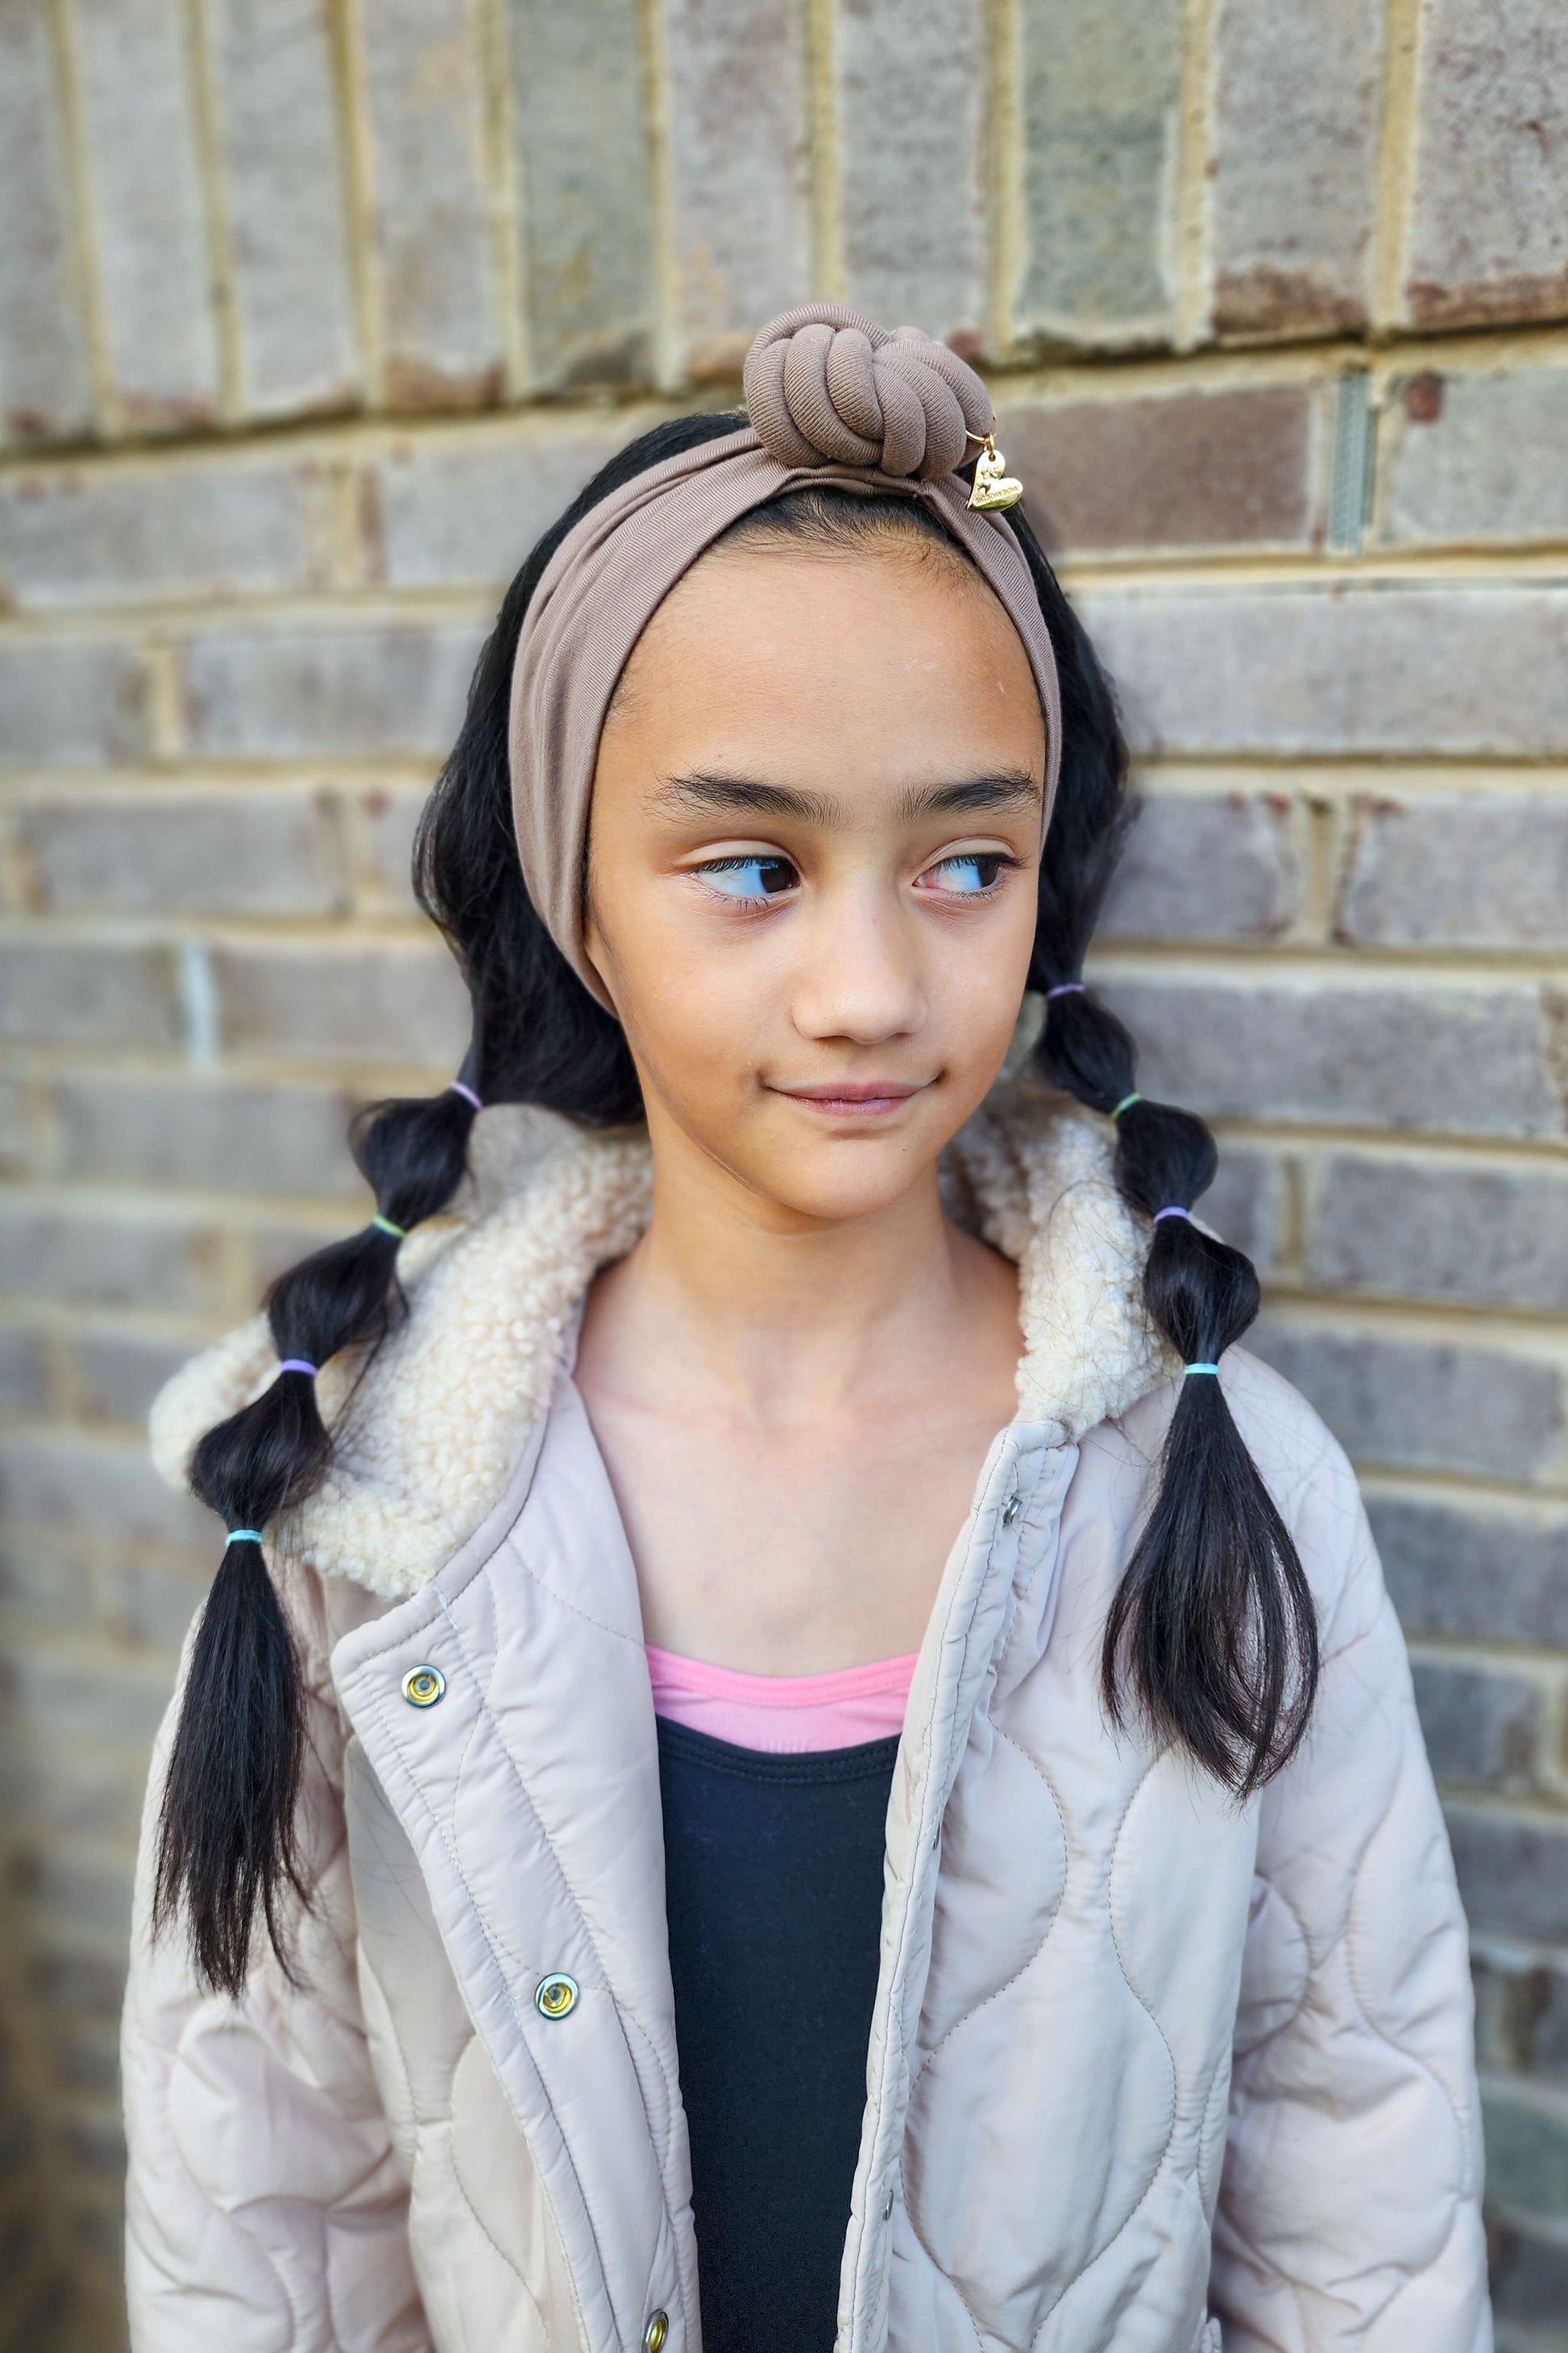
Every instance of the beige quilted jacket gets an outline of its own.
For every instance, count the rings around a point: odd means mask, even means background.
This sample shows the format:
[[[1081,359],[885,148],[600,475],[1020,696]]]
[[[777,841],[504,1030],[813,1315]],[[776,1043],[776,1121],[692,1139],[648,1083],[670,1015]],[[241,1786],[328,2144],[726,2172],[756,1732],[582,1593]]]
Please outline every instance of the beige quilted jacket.
[[[1239,1350],[1226,1357],[1226,1392],[1299,1546],[1318,1599],[1326,1667],[1310,1743],[1260,1799],[1239,1807],[1175,1754],[1109,1732],[1096,1688],[1100,1635],[1177,1387],[1138,1301],[1146,1238],[1110,1181],[1106,1125],[1036,1092],[999,1091],[951,1151],[952,1204],[1019,1262],[1026,1336],[1017,1418],[994,1439],[922,1645],[890,1807],[882,1942],[863,2136],[842,2264],[839,2353],[1482,2353],[1489,2347],[1464,1928],[1396,1628],[1346,1459],[1298,1394]],[[130,2147],[128,2274],[134,2353],[630,2353],[646,2344],[700,2353],[696,2262],[667,1949],[654,1727],[632,1560],[569,1368],[577,1305],[595,1266],[626,1249],[648,1212],[647,1146],[501,1111],[487,1114],[466,1214],[417,1231],[402,1250],[412,1313],[351,1398],[341,1364],[321,1377],[342,1422],[331,1483],[280,1531],[276,1569],[299,1630],[312,1701],[305,1831],[319,1883],[291,1985],[265,1951],[240,2006],[196,1989],[177,1941],[149,1944],[144,1867],[123,2042]],[[188,1365],[154,1409],[154,1450],[176,1480],[201,1430],[267,1384],[276,1361],[259,1317]],[[555,1971],[581,1989],[566,2016],[546,2016],[534,1998]],[[431,1666],[445,1682],[435,1705],[409,1705],[404,1679]]]

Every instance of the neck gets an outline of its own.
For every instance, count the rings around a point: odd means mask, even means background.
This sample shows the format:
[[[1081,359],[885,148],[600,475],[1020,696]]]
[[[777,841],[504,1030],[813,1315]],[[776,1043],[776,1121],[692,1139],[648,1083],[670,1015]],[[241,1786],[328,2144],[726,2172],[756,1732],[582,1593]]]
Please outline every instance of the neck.
[[[762,1425],[786,1426],[880,1409],[931,1378],[963,1324],[976,1277],[973,1258],[991,1256],[951,1225],[941,1207],[935,1166],[928,1167],[899,1198],[863,1217],[830,1220],[788,1210],[762,1197],[656,1118],[653,1208],[649,1226],[631,1254],[600,1279],[591,1301],[584,1345],[595,1345],[595,1328],[612,1318],[623,1343],[616,1359],[679,1372],[682,1386],[710,1391],[714,1410]]]

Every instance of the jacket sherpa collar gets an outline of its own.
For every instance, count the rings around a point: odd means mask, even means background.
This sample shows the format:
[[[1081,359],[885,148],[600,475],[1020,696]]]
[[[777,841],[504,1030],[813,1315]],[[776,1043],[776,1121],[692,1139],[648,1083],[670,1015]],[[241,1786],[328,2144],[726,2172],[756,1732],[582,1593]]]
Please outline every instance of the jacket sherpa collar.
[[[471,1176],[455,1214],[428,1221],[408,1238],[398,1257],[409,1313],[366,1365],[347,1351],[321,1368],[318,1397],[335,1440],[326,1483],[269,1532],[278,1551],[395,1602],[426,1586],[493,1510],[547,1409],[583,1296],[595,1271],[630,1249],[648,1220],[652,1159],[645,1134],[591,1134],[549,1114],[499,1106],[477,1123]],[[1020,1417],[1065,1443],[1126,1409],[1180,1362],[1148,1318],[1141,1294],[1148,1228],[1122,1201],[1111,1171],[1114,1134],[1106,1122],[1034,1085],[999,1084],[947,1149],[942,1179],[952,1213],[1018,1263],[1025,1350],[1016,1374]],[[154,1461],[170,1483],[184,1488],[199,1436],[268,1388],[279,1367],[265,1314],[258,1314],[188,1363],[161,1391],[150,1418]]]

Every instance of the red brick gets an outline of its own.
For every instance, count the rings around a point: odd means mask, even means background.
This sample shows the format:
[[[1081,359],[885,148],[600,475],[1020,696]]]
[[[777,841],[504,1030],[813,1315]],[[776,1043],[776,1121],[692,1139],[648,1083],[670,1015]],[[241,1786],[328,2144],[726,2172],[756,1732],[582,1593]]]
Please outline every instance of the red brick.
[[[1264,386],[1236,390],[1184,392],[1152,398],[1008,405],[999,415],[998,438],[1012,472],[1024,481],[1029,510],[1051,546],[1069,552],[1261,544],[1305,545],[1318,522],[1314,478],[1321,426],[1316,394],[1296,386]]]

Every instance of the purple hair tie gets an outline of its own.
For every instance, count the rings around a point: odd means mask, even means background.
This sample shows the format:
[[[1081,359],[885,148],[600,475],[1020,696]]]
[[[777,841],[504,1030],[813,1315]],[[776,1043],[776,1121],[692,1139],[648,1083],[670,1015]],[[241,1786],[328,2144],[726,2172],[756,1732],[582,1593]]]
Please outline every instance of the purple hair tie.
[[[1153,1215],[1152,1222],[1157,1223],[1163,1219],[1176,1216],[1191,1219],[1192,1210],[1180,1205],[1170,1205],[1162,1208]]]
[[[455,1080],[449,1083],[447,1091],[458,1092],[472,1107],[476,1113],[481,1111],[484,1107],[481,1100],[476,1092],[460,1080]]]
[[[1074,980],[1055,985],[1044,993],[1046,1002],[1068,993],[1081,993],[1087,991],[1088,984],[1081,980]]]
[[[280,1373],[289,1372],[300,1372],[315,1378],[319,1372],[319,1367],[308,1360],[297,1357],[292,1357],[281,1361],[279,1368]]]

